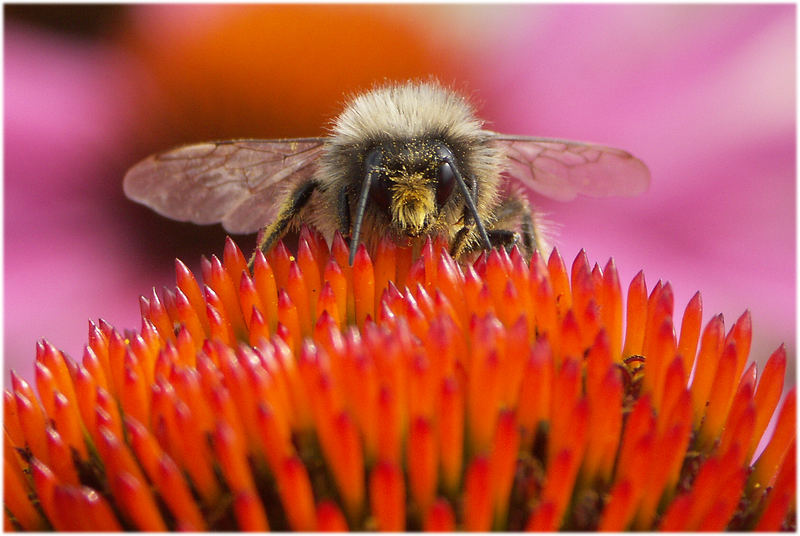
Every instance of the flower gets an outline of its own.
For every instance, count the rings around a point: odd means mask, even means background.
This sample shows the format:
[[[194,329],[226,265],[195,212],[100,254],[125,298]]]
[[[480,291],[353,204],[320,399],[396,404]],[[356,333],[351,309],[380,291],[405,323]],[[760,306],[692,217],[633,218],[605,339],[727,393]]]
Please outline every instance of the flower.
[[[281,243],[266,256],[258,252],[250,272],[239,248],[229,238],[222,257],[202,261],[203,286],[181,261],[176,261],[177,286],[141,298],[142,329],[122,333],[105,322],[90,323],[88,344],[79,363],[43,340],[36,346],[35,389],[15,373],[5,394],[5,528],[73,530],[281,530],[413,529],[646,530],[792,529],[795,524],[795,390],[787,394],[765,448],[754,456],[782,393],[786,363],[783,346],[775,350],[758,378],[756,364],[747,365],[751,334],[747,311],[725,332],[722,316],[715,316],[701,329],[702,306],[699,293],[688,303],[676,335],[671,284],[659,282],[648,293],[641,271],[630,284],[625,305],[616,266],[611,260],[601,269],[581,250],[568,270],[556,249],[546,261],[536,253],[528,264],[518,251],[495,250],[461,266],[452,260],[439,240],[429,240],[418,254],[384,239],[370,255],[362,244],[351,267],[346,244],[338,234],[329,246],[317,232],[303,227],[295,256]]]

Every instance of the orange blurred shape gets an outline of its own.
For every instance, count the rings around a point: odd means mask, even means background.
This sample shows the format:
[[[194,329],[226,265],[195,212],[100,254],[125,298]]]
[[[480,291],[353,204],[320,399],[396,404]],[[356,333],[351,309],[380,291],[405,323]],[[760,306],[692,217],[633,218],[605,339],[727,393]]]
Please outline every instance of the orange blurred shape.
[[[345,96],[370,88],[377,82],[439,75],[443,81],[452,81],[456,63],[441,59],[459,55],[442,53],[441,45],[448,45],[436,23],[437,9],[426,6],[242,5],[236,6],[153,6],[133,8],[132,23],[122,37],[123,44],[139,59],[154,85],[145,104],[154,112],[152,124],[146,125],[148,143],[166,144],[240,137],[291,137],[320,135],[326,122],[339,112]],[[408,21],[429,21],[426,25]]]

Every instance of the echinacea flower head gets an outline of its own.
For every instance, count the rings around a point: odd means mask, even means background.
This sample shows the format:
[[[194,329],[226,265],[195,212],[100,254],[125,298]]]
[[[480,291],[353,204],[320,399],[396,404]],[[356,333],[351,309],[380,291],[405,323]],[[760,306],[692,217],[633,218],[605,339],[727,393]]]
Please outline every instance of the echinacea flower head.
[[[429,240],[419,253],[384,240],[370,253],[361,245],[351,267],[346,244],[338,235],[330,245],[315,231],[303,228],[295,255],[281,243],[267,255],[257,254],[251,271],[238,247],[229,239],[222,258],[202,259],[202,284],[182,262],[176,261],[177,286],[141,298],[141,329],[122,333],[102,320],[89,326],[88,344],[79,360],[68,357],[44,340],[36,345],[35,387],[16,374],[4,394],[4,526],[10,530],[445,530],[792,530],[795,526],[795,389],[780,402],[786,366],[785,350],[779,346],[760,371],[748,359],[752,322],[747,311],[727,330],[720,314],[703,325],[700,294],[693,296],[677,323],[671,285],[660,281],[649,291],[640,272],[624,292],[613,261],[593,267],[582,250],[568,269],[557,251],[526,261],[517,251],[493,250],[468,263],[456,263],[437,240]],[[775,429],[761,441],[772,418]]]

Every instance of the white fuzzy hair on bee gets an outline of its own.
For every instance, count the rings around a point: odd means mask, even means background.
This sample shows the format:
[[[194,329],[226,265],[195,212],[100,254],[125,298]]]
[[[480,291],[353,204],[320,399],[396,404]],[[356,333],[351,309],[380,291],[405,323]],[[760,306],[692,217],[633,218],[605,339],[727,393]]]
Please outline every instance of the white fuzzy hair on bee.
[[[353,143],[365,137],[378,137],[386,135],[408,138],[419,137],[444,128],[450,136],[459,138],[472,137],[483,128],[483,122],[476,117],[472,105],[463,95],[447,89],[435,82],[411,82],[404,84],[389,84],[355,96],[350,101],[333,123],[333,135],[340,139],[342,143]]]
[[[419,248],[429,236],[442,236],[449,242],[452,256],[461,258],[491,247],[518,247],[528,256],[547,247],[540,216],[527,200],[532,193],[567,202],[577,196],[637,195],[648,188],[650,177],[645,165],[627,152],[597,144],[501,134],[484,129],[467,98],[433,81],[383,85],[352,98],[334,122],[329,136],[275,140],[230,140],[189,145],[151,156],[130,169],[123,182],[127,196],[170,218],[202,224],[221,222],[229,233],[249,233],[261,230],[257,248],[267,251],[290,229],[304,221],[316,226],[330,239],[336,230],[351,242],[351,263],[360,242],[371,249],[386,235],[401,245]]]

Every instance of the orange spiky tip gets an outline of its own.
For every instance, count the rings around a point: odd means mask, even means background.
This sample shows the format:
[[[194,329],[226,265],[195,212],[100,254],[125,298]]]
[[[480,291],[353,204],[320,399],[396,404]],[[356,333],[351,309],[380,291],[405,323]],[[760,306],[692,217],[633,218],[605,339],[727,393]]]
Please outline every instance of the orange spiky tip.
[[[795,390],[782,397],[786,363],[785,348],[778,348],[760,372],[748,362],[751,320],[747,312],[726,332],[722,316],[713,316],[703,329],[700,293],[691,298],[681,318],[675,317],[671,286],[660,282],[648,292],[642,272],[629,284],[626,301],[613,260],[602,269],[581,250],[569,270],[557,251],[527,260],[517,250],[482,253],[474,262],[457,264],[437,241],[429,241],[418,254],[384,239],[371,253],[361,246],[351,267],[346,244],[338,235],[330,247],[315,230],[304,228],[294,257],[282,243],[266,255],[257,252],[250,272],[238,247],[229,238],[222,257],[202,261],[202,284],[181,261],[176,262],[177,287],[141,298],[141,330],[120,332],[105,322],[90,323],[88,345],[78,362],[43,340],[36,345],[35,381],[30,383],[13,373],[4,397],[5,528],[27,530],[418,530],[792,530],[795,525]]]

